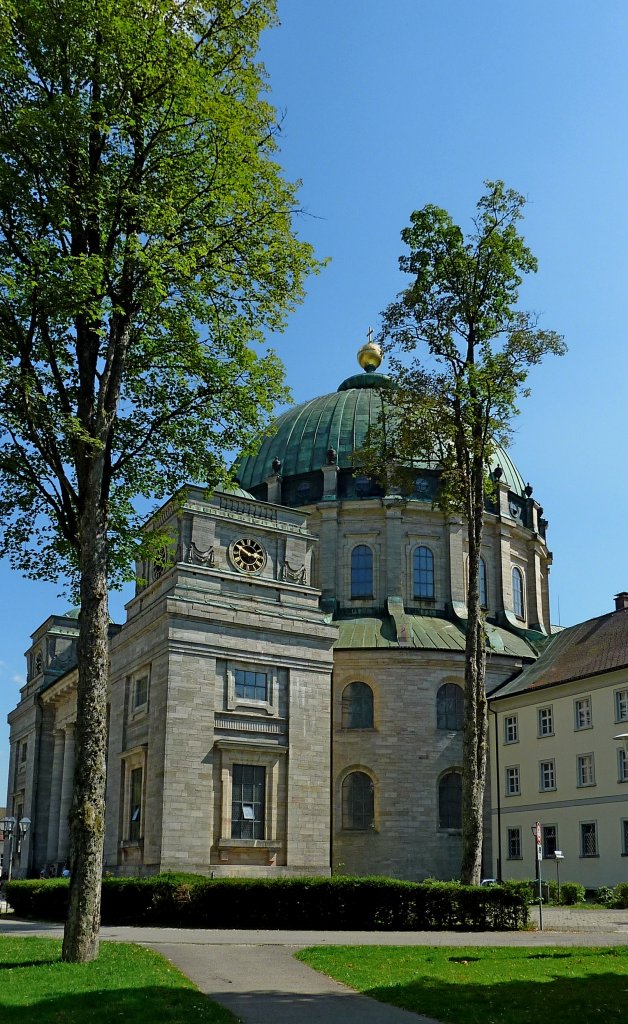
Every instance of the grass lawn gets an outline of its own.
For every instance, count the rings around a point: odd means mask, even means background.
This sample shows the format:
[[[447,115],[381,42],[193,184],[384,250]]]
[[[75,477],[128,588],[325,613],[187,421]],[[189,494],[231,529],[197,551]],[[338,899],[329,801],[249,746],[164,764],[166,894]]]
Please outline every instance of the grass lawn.
[[[297,954],[298,958],[310,966],[373,998],[453,1024],[537,1024],[541,1021],[616,1024],[628,1020],[628,947],[601,948],[389,947],[336,947],[311,947]]]
[[[237,1019],[228,1011],[211,1002],[186,978],[166,960],[155,952],[128,944],[102,943],[98,960],[82,965],[63,963],[60,958],[61,942],[53,939],[0,937],[0,1020],[13,1020],[25,1024],[109,1024],[113,1021],[140,1022],[144,1024],[234,1024]]]

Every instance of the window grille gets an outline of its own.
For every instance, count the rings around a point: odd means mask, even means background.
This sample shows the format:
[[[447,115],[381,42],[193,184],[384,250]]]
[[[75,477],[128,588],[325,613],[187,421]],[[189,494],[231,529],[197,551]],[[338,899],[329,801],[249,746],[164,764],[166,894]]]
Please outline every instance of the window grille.
[[[581,823],[581,857],[593,857],[598,855],[597,830],[597,825],[594,821],[587,823]]]
[[[521,859],[522,855],[521,848],[521,829],[518,827],[510,827],[507,831],[507,853],[508,859]]]

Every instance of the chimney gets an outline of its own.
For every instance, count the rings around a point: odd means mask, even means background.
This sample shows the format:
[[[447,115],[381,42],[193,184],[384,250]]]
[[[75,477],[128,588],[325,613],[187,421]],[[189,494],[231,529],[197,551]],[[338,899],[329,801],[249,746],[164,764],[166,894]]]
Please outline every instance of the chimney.
[[[614,597],[615,603],[615,611],[619,611],[628,609],[628,592],[620,592]]]

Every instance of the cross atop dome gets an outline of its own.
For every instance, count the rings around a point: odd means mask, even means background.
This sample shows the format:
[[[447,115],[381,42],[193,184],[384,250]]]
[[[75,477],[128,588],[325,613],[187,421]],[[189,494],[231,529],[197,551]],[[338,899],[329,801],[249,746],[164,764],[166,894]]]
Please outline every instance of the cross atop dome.
[[[369,327],[367,333],[367,340],[366,344],[362,346],[357,355],[358,361],[365,372],[373,372],[377,370],[382,361],[382,352],[381,348],[373,339],[373,328]]]

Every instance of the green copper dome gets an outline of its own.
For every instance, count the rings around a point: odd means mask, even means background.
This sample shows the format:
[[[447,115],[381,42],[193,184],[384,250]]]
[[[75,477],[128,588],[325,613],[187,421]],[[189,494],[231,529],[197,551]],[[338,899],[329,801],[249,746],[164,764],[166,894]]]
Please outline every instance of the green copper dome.
[[[241,487],[253,492],[276,472],[277,460],[281,463],[279,470],[284,482],[296,477],[303,480],[306,474],[318,473],[329,461],[328,452],[334,449],[336,462],[341,471],[354,468],[353,453],[363,447],[369,425],[377,422],[387,390],[395,385],[390,378],[378,372],[367,371],[353,375],[342,382],[336,392],[313,399],[288,410],[273,423],[256,454],[242,457],[236,466],[236,478]],[[511,491],[520,496],[524,495],[524,481],[504,450],[500,448],[493,463],[502,467],[502,482],[507,483]]]
[[[376,422],[382,407],[382,390],[391,386],[391,380],[380,373],[360,373],[342,383],[337,392],[314,399],[288,410],[277,419],[264,439],[258,452],[252,456],[244,457],[238,465],[237,478],[241,486],[249,490],[259,485],[273,473],[273,462],[277,457],[281,462],[281,474],[283,478],[320,470],[328,461],[327,452],[333,448],[337,454],[337,465],[342,468],[352,468],[352,453],[363,445],[369,424]]]

